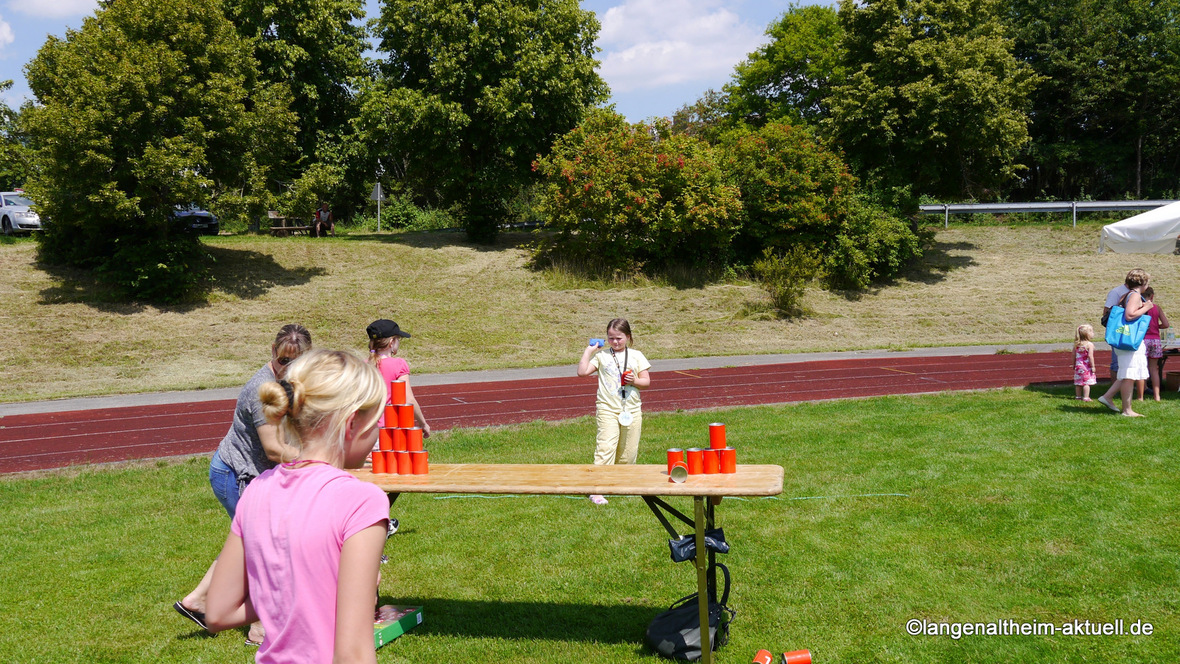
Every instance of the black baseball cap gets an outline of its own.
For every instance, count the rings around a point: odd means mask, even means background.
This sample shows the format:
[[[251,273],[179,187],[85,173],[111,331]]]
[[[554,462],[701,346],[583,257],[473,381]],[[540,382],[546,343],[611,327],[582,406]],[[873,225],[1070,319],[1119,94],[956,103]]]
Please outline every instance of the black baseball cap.
[[[386,338],[396,336],[406,338],[411,338],[410,334],[401,330],[396,322],[386,319],[379,319],[370,324],[367,328],[367,334],[370,339],[375,339]]]

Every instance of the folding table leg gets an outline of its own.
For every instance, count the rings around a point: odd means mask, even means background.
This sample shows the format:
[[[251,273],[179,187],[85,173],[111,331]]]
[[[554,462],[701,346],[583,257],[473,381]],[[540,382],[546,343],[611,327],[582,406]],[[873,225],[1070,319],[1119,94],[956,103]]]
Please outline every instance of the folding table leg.
[[[700,639],[702,651],[701,662],[705,664],[711,664],[713,660],[709,635],[709,618],[708,607],[709,599],[707,573],[707,565],[708,555],[704,540],[705,526],[705,497],[697,495],[694,499],[694,513],[696,550],[695,563],[697,570],[698,598],[698,605],[700,625]]]

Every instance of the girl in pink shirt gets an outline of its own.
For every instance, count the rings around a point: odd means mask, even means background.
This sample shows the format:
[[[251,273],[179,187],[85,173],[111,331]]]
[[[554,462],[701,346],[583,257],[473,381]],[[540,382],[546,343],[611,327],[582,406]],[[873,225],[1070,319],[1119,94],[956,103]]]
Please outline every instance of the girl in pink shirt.
[[[379,319],[370,324],[366,330],[369,340],[370,363],[377,367],[384,379],[387,392],[387,404],[392,390],[389,382],[402,381],[406,386],[406,401],[413,405],[416,424],[423,429],[423,437],[430,437],[430,427],[426,420],[409,384],[410,365],[403,359],[395,357],[400,347],[400,338],[411,338],[410,334],[400,329],[396,322],[386,319]],[[378,426],[395,427],[396,423],[385,424],[383,413]]]
[[[266,634],[255,660],[260,663],[285,662],[377,662],[372,630],[381,556],[387,535],[388,499],[380,489],[351,475],[343,469],[361,467],[378,436],[377,421],[387,395],[380,372],[349,353],[323,350],[308,352],[290,365],[285,379],[264,384],[258,392],[268,421],[279,425],[282,441],[300,451],[297,458],[262,473],[250,483],[240,498],[229,535],[219,557],[208,594],[206,620],[210,631],[219,631],[261,620]]]

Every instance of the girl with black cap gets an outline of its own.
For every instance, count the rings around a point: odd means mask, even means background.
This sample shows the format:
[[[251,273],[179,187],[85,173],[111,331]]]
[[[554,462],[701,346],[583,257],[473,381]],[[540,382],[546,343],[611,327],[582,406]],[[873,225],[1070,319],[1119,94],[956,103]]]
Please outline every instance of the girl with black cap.
[[[382,375],[385,382],[388,404],[392,391],[391,382],[400,381],[405,382],[407,402],[413,405],[416,425],[422,428],[424,438],[430,436],[430,427],[426,420],[409,384],[410,367],[404,359],[395,357],[399,349],[401,338],[411,338],[410,334],[400,329],[396,322],[386,319],[379,319],[370,324],[366,329],[369,340],[369,363],[374,365]],[[384,422],[384,413],[378,426],[394,426]]]

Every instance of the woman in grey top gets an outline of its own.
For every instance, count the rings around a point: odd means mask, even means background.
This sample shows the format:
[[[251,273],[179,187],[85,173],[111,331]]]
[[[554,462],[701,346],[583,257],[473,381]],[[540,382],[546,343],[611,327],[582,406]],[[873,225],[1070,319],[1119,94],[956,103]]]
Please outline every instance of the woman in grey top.
[[[290,363],[311,348],[311,336],[306,328],[298,324],[287,324],[278,332],[272,346],[272,358],[250,378],[239,394],[231,427],[220,443],[211,460],[209,476],[213,492],[232,520],[239,497],[247,484],[261,473],[286,459],[294,459],[298,452],[280,441],[276,426],[266,421],[258,394],[259,387],[266,382],[282,380]],[[174,609],[203,628],[206,593],[216,564],[215,560],[197,587],[187,596],[174,604]],[[251,627],[250,641],[261,642],[261,627],[257,624]]]

